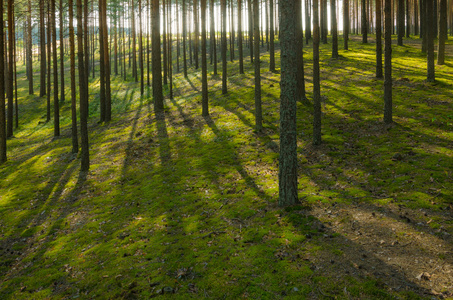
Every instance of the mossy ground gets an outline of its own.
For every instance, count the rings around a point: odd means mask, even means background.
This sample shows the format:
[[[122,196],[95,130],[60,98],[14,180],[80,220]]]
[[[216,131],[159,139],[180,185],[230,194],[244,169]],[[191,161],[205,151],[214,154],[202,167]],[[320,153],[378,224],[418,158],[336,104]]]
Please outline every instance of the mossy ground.
[[[452,232],[453,112],[452,65],[436,66],[436,83],[425,83],[426,59],[414,45],[393,48],[394,126],[383,125],[383,81],[375,78],[375,45],[351,41],[349,51],[340,50],[340,60],[330,59],[330,44],[321,46],[321,90],[323,98],[323,146],[311,147],[312,109],[298,103],[299,194],[302,205],[284,209],[278,208],[279,74],[268,72],[268,54],[262,53],[262,86],[264,129],[260,134],[254,131],[253,67],[246,58],[246,75],[239,74],[237,61],[229,64],[229,93],[221,95],[221,76],[209,75],[210,117],[201,117],[201,93],[200,72],[191,68],[187,79],[175,71],[174,82],[175,99],[166,99],[165,114],[154,115],[150,89],[141,98],[138,84],[112,77],[113,121],[108,124],[98,124],[98,80],[91,81],[90,100],[90,142],[91,170],[81,174],[79,158],[71,153],[69,92],[62,108],[62,138],[53,138],[52,123],[45,123],[45,99],[27,95],[27,84],[22,72],[19,77],[20,126],[8,143],[8,162],[1,167],[0,198],[1,237],[0,242],[0,299],[92,298],[101,299],[164,297],[186,299],[214,298],[289,299],[311,298],[366,299],[414,299],[428,297],[448,297],[453,289]],[[312,45],[304,48],[307,97],[311,97]]]

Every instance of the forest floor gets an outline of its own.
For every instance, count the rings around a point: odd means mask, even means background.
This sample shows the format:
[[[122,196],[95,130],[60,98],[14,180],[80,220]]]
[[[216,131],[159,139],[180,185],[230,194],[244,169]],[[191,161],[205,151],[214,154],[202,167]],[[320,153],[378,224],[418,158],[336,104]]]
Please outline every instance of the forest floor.
[[[221,76],[209,75],[210,117],[201,117],[201,73],[191,68],[187,79],[175,71],[173,99],[166,98],[165,114],[154,115],[150,89],[140,98],[139,84],[112,77],[113,121],[107,124],[99,123],[99,83],[96,78],[90,84],[90,143],[91,169],[88,173],[80,172],[80,158],[71,153],[69,91],[62,109],[62,137],[53,138],[53,122],[45,123],[45,99],[27,95],[27,86],[21,66],[19,77],[20,126],[8,143],[8,162],[0,168],[0,299],[146,299],[150,298],[205,299],[453,299],[453,64],[449,55],[445,66],[436,66],[436,83],[426,83],[426,59],[415,46],[393,47],[393,85],[394,125],[383,125],[383,80],[375,78],[375,44],[360,44],[352,38],[349,51],[344,51],[340,40],[340,60],[330,59],[330,44],[321,45],[321,85],[323,117],[323,145],[311,146],[312,109],[298,103],[299,205],[283,209],[278,206],[279,106],[279,74],[268,72],[268,54],[263,52],[262,79],[264,131],[254,132],[254,87],[253,67],[246,58],[246,74],[239,74],[237,60],[229,64],[229,94],[221,95]],[[307,97],[312,98],[312,44],[304,49]],[[450,39],[447,48],[453,47]]]

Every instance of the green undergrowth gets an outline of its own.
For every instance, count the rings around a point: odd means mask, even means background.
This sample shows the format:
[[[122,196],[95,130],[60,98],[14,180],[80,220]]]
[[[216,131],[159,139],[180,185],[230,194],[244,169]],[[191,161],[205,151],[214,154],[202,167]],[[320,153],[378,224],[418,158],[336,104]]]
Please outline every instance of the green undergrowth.
[[[112,76],[113,121],[108,124],[98,123],[99,80],[92,80],[90,88],[90,144],[91,170],[81,174],[79,157],[71,153],[69,93],[62,107],[62,136],[54,139],[52,123],[45,123],[45,99],[27,95],[27,83],[23,77],[18,78],[21,124],[8,144],[9,161],[1,167],[0,198],[1,237],[0,242],[0,295],[2,299],[147,299],[154,296],[186,299],[215,298],[238,299],[314,298],[363,299],[415,299],[421,295],[415,291],[391,291],[382,280],[369,275],[356,276],[337,273],[335,264],[328,270],[319,270],[312,258],[325,251],[338,256],[346,255],[337,240],[344,237],[335,232],[327,233],[319,227],[322,222],[309,213],[312,208],[322,204],[366,202],[377,206],[392,203],[414,209],[445,210],[452,202],[452,159],[453,125],[451,65],[436,67],[437,83],[425,83],[426,61],[416,48],[409,46],[393,48],[394,86],[394,126],[383,125],[383,80],[374,78],[375,45],[351,42],[349,51],[340,50],[340,60],[330,59],[330,44],[321,46],[321,86],[323,114],[323,146],[311,147],[312,112],[310,107],[298,104],[299,195],[302,205],[283,209],[277,207],[278,192],[279,122],[279,74],[267,71],[269,54],[262,53],[262,90],[264,129],[258,133],[254,130],[254,87],[253,66],[245,59],[246,74],[239,74],[237,60],[229,64],[228,95],[221,94],[221,63],[217,77],[209,70],[210,117],[201,117],[201,72],[190,67],[188,79],[177,72],[174,77],[174,99],[165,98],[165,114],[155,116],[150,88],[141,97],[139,84]],[[312,99],[312,50],[310,45],[304,49],[307,98]],[[430,226],[435,229],[443,220],[435,220]],[[351,247],[361,247],[350,240]]]

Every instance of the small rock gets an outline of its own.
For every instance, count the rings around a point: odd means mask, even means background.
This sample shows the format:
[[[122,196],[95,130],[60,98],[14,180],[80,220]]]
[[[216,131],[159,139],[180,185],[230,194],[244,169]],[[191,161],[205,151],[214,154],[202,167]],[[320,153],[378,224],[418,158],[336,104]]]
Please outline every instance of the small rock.
[[[296,287],[294,287],[293,290],[294,292],[298,292],[300,290]]]
[[[174,293],[174,289],[171,287],[164,287],[163,289],[163,293],[166,294],[170,294]]]

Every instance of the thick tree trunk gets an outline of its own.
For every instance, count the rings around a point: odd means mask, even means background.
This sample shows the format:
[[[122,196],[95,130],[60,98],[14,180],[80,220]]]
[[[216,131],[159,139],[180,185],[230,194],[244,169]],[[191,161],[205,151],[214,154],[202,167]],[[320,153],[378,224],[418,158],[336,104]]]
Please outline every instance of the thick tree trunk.
[[[445,56],[445,43],[447,35],[447,1],[445,0],[440,0],[439,9],[439,27],[438,52],[437,63],[438,65],[442,65],[444,64]]]
[[[5,65],[5,55],[4,51],[5,47],[4,42],[4,36],[3,5],[0,5],[0,164],[1,164],[7,161],[7,144],[6,139],[7,141],[6,126],[6,121],[5,114],[6,116],[5,105],[5,71],[4,73]]]
[[[433,2],[437,0],[426,0],[426,24],[427,46],[427,82],[435,82],[435,77],[434,54],[434,21]]]
[[[280,26],[281,32],[280,36],[281,46],[281,71],[280,121],[280,137],[279,178],[279,206],[285,206],[298,204],[297,162],[297,129],[296,122],[297,100],[297,66],[296,61],[297,57],[296,34],[296,16],[295,1],[288,0],[284,1],[280,0],[279,7],[281,16],[280,21]]]
[[[82,0],[77,0],[77,28],[78,62],[79,75],[80,111],[81,147],[81,171],[88,171],[90,166],[89,155],[89,149],[88,128],[87,124],[88,120],[88,88],[85,78],[88,74],[87,70],[85,70],[85,57],[84,36],[88,33],[83,30],[84,24],[87,22],[86,17],[83,21],[83,13]],[[88,0],[85,0],[84,6],[88,6]]]
[[[159,4],[159,0],[152,0],[152,64],[152,82],[153,88],[154,108],[156,113],[162,112],[164,108],[163,97],[162,84],[161,61],[161,57],[160,30],[160,21]]]
[[[78,141],[77,123],[76,92],[75,67],[75,50],[74,31],[73,18],[74,20],[73,11],[73,0],[69,0],[69,32],[70,54],[70,69],[71,91],[71,116],[72,126],[71,130],[72,144],[72,153],[77,153],[79,148]]]
[[[46,48],[45,25],[44,16],[45,18],[44,9],[44,0],[40,0],[40,9],[39,14],[40,20],[39,18],[40,26],[40,53],[41,57],[40,62],[40,92],[39,96],[42,97],[47,94],[46,93]],[[51,120],[50,119],[50,115],[48,115],[48,117],[47,121]]]
[[[217,71],[217,51],[216,34],[215,27],[214,6],[214,0],[210,0],[210,37],[211,41],[210,43],[213,66],[214,77],[218,74]]]
[[[56,13],[56,0],[51,0],[51,15],[52,37],[52,43],[53,65],[54,79],[53,77],[54,85],[54,136],[60,136],[59,104],[58,95],[58,66],[56,36],[56,21],[55,17]]]
[[[60,97],[60,102],[63,103],[65,102],[65,94],[64,73],[64,26],[63,22],[64,18],[63,4],[63,0],[60,0],[59,4],[60,16],[59,24],[60,30],[60,82],[60,88],[61,92]]]
[[[201,47],[202,81],[202,116],[208,116],[209,114],[208,93],[207,70],[206,35],[206,0],[201,0],[201,25],[202,29],[201,34]]]
[[[344,50],[348,50],[348,43],[350,26],[349,17],[349,0],[343,0],[343,28],[344,46]],[[376,0],[378,1],[380,0]]]
[[[392,123],[392,60],[392,42],[391,38],[392,30],[392,19],[391,4],[391,0],[385,0],[384,12],[385,16],[384,15],[385,43],[385,66],[384,89],[384,123],[388,124]]]
[[[270,59],[270,63],[269,68],[270,72],[275,72],[275,46],[274,42],[275,38],[274,27],[274,0],[269,0],[270,21],[270,42],[269,49]]]
[[[362,0],[361,5],[361,27],[362,39],[362,43],[367,43],[367,38],[368,28],[367,19],[366,4],[366,0]]]
[[[254,49],[255,63],[254,61],[255,72],[254,77],[255,75],[255,130],[259,133],[262,129],[262,116],[261,93],[261,85],[260,64],[260,48],[259,44],[260,40],[259,35],[260,37],[260,27],[259,16],[260,18],[259,11],[260,13],[259,6],[259,0],[253,0],[254,27]]]
[[[8,138],[13,136],[14,112],[14,92],[13,94],[14,86],[14,59],[15,61],[14,52],[15,36],[13,28],[14,18],[14,0],[8,0],[7,6],[8,24],[8,72],[7,81],[8,79],[7,92],[8,103],[7,116],[7,136]]]
[[[321,105],[320,82],[319,52],[320,31],[319,33],[319,17],[318,0],[313,0],[313,64],[313,101],[314,109],[313,132],[313,144],[317,145],[321,144]]]
[[[337,25],[336,6],[335,0],[330,0],[331,8],[331,15],[330,13],[331,18],[331,22],[332,42],[332,58],[337,59],[338,57],[338,38]]]
[[[227,39],[226,34],[227,36],[226,27],[226,21],[227,17],[226,12],[226,0],[221,0],[221,12],[222,16],[221,20],[222,24],[222,39],[221,47],[222,57],[222,94],[226,94],[227,92],[227,57],[226,59],[227,53]]]
[[[302,0],[295,0],[296,16],[296,22],[295,26],[296,34],[296,48],[297,80],[297,85],[298,89],[297,100],[307,105],[309,104],[307,97],[306,99],[305,88],[304,68],[303,55],[303,39],[302,16]]]
[[[398,29],[397,27],[398,37],[398,45],[401,46],[403,45],[403,39],[405,31],[404,27],[405,25],[404,18],[405,14],[404,5],[404,0],[398,0],[398,17],[397,21]]]
[[[27,41],[26,39],[27,45],[27,71],[29,82],[29,93],[31,96],[34,92],[34,90],[33,83],[34,85],[33,76],[33,51],[32,36],[31,15],[31,0],[29,0],[28,3],[27,24]]]
[[[376,0],[376,77],[379,78],[383,78],[382,61],[382,40],[381,35],[382,37],[381,28],[381,0]]]
[[[242,27],[242,0],[238,0],[237,5],[238,5],[237,9],[238,15],[238,42],[239,62],[239,72],[240,74],[244,74],[243,60],[243,46]]]

